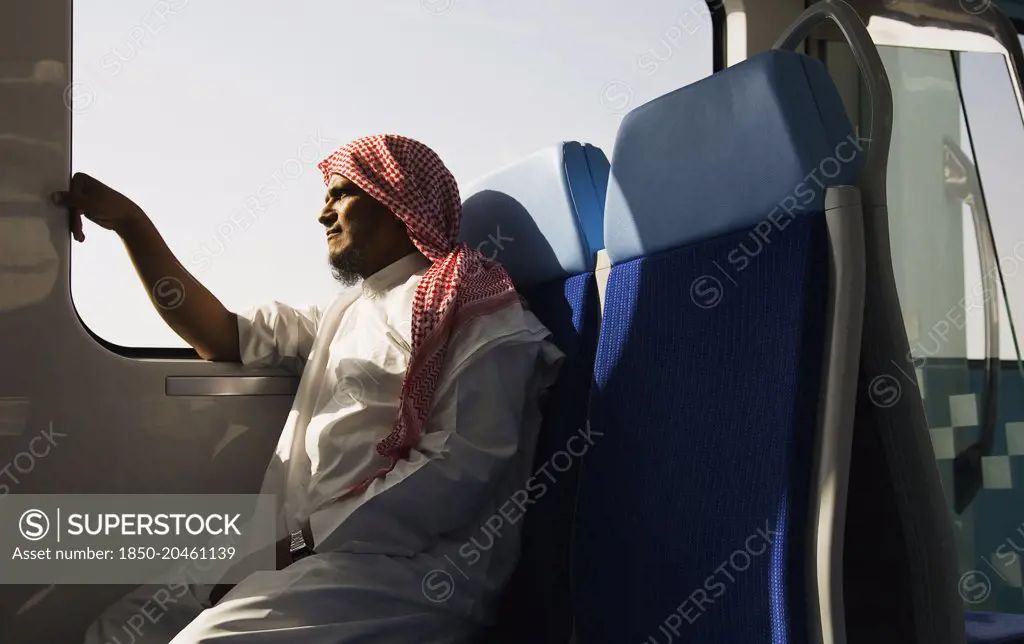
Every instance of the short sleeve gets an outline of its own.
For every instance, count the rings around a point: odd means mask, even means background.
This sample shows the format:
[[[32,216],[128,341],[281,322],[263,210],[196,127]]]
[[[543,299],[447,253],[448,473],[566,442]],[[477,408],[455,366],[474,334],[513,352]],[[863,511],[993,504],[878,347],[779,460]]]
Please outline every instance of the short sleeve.
[[[318,306],[296,308],[274,301],[238,314],[239,352],[242,364],[256,366],[281,366],[300,373],[311,351],[323,314],[323,309]]]

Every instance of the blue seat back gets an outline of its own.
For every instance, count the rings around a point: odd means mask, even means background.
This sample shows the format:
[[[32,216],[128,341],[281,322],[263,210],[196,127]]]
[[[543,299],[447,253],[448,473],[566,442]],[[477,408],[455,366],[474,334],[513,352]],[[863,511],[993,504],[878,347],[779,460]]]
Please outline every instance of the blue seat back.
[[[551,330],[553,342],[567,355],[558,378],[547,398],[535,458],[538,468],[551,459],[585,424],[599,322],[599,305],[594,272],[595,252],[603,246],[603,206],[608,174],[608,160],[598,148],[569,141],[541,151],[481,180],[468,189],[463,208],[462,238],[485,254],[501,261],[536,315]],[[577,469],[573,468],[552,480],[538,478],[531,490],[532,501],[524,520],[520,563],[503,596],[496,627],[487,641],[500,637],[513,641],[565,643],[571,635],[570,547]]]
[[[854,183],[863,161],[836,89],[822,63],[791,52],[768,52],[639,107],[626,116],[615,140],[605,217],[605,240],[612,265],[605,295],[590,420],[595,447],[582,464],[574,541],[573,579],[576,635],[579,643],[624,642],[802,643],[808,641],[807,580],[809,505],[828,306],[829,247],[824,212],[825,186]]]

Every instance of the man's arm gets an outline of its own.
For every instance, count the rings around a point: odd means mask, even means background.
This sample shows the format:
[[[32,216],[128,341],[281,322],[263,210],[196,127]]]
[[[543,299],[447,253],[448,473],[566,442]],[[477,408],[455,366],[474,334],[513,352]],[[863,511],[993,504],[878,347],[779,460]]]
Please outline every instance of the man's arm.
[[[362,495],[334,503],[309,518],[316,552],[343,551],[410,556],[436,542],[441,536],[473,522],[518,451],[524,447],[523,418],[530,405],[536,405],[537,367],[548,370],[544,375],[549,383],[561,354],[550,344],[535,342],[527,344],[506,344],[492,349],[466,367],[442,396],[418,445],[384,477],[373,481]]]
[[[54,202],[71,209],[73,234],[78,241],[84,240],[81,224],[82,215],[101,226],[117,233],[123,241],[139,276],[160,316],[178,335],[192,346],[204,360],[238,361],[240,357],[237,318],[179,263],[145,212],[128,198],[88,175],[76,173],[72,178],[69,192],[54,193]]]
[[[178,335],[195,349],[202,359],[215,361],[240,361],[237,315],[226,309],[222,303],[177,261],[153,223],[145,215],[117,231],[124,243],[139,276],[160,316]]]

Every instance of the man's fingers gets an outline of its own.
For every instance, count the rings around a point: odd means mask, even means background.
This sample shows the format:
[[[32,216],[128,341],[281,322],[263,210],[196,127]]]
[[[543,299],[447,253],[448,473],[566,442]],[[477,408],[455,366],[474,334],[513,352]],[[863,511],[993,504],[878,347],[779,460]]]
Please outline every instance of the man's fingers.
[[[84,173],[78,172],[72,176],[70,184],[70,189],[72,193],[81,194],[87,194],[94,189],[96,182],[92,177]]]
[[[61,207],[69,208],[70,226],[73,237],[81,243],[85,238],[82,217],[83,211],[80,205],[71,193],[63,191],[57,191],[50,194],[53,203]]]
[[[61,207],[67,208],[77,212],[89,212],[92,208],[90,203],[91,198],[85,196],[80,193],[63,191],[54,193],[51,197],[54,203]]]
[[[82,216],[80,212],[74,211],[71,215],[71,222],[72,234],[75,240],[79,242],[84,242],[85,237],[84,234]]]

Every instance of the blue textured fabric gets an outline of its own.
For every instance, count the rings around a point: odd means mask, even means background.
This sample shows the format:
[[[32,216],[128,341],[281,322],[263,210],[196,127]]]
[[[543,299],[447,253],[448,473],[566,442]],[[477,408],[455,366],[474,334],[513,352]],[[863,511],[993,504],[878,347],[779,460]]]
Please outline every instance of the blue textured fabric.
[[[793,52],[771,50],[636,108],[624,118],[616,139],[606,201],[604,237],[610,260],[616,263],[749,228],[769,218],[779,228],[798,216],[823,211],[825,186],[856,183],[864,159],[836,89],[821,62]]]
[[[587,446],[582,439],[569,440],[585,426],[599,324],[599,308],[596,281],[592,272],[571,279],[534,288],[525,293],[533,311],[552,333],[552,339],[566,355],[559,377],[547,400],[535,458],[536,470],[526,489],[533,504],[528,507],[523,527],[520,563],[504,594],[498,622],[498,636],[486,639],[492,644],[496,641],[566,644],[572,633],[570,550],[578,470],[575,466],[557,474],[550,464],[554,454],[570,450],[584,458]],[[562,469],[564,456],[554,465]]]
[[[1024,615],[1014,614],[976,612],[968,611],[966,615],[967,625],[966,631],[968,644],[1019,644],[1024,643]]]
[[[599,149],[574,142],[563,142],[540,151],[497,171],[478,181],[465,191],[459,240],[467,242],[485,255],[502,263],[519,289],[594,271],[596,251],[603,248],[603,200],[596,197],[606,193],[607,160]]]
[[[711,642],[718,644],[801,644],[808,641],[806,601],[808,497],[823,355],[829,269],[827,236],[823,215],[800,217],[743,262],[731,262],[738,250],[756,238],[752,229],[613,266],[607,286],[590,416],[595,445],[581,464],[574,543],[573,588],[578,643]]]

